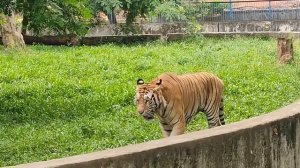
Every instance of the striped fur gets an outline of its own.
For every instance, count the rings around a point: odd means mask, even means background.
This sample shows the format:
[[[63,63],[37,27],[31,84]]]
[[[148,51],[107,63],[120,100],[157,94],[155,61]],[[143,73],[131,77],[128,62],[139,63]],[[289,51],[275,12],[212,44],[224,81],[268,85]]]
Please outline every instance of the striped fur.
[[[186,126],[195,116],[200,111],[205,112],[208,122],[209,128],[226,124],[224,120],[223,95],[223,82],[216,76],[210,73],[204,72],[200,72],[200,73],[177,75],[170,73],[164,73],[149,83],[145,83],[141,78],[137,82],[137,86],[135,99],[137,106],[137,111],[147,120],[153,119],[156,114],[160,121],[160,126],[165,137],[170,136],[184,134]]]

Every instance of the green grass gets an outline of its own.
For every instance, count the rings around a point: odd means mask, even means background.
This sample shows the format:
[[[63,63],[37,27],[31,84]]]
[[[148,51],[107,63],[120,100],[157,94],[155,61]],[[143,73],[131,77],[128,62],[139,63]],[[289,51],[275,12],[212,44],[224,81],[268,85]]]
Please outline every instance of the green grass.
[[[288,104],[300,98],[300,42],[296,40],[294,44],[294,60],[292,64],[282,66],[277,63],[276,48],[276,39],[242,38],[224,38],[222,39],[209,39],[168,43],[157,42],[145,44],[138,44],[127,46],[111,44],[91,47],[87,46],[76,47],[28,46],[26,51],[7,51],[0,45],[0,166],[16,165],[22,163],[45,160],[117,147],[157,139],[162,137],[157,120],[148,123],[141,117],[137,115],[133,102],[136,81],[139,77],[148,81],[164,72],[174,72],[180,74],[201,71],[209,71],[218,75],[225,82],[225,104],[226,122],[230,123],[266,113]],[[200,115],[188,126],[188,132],[206,128],[207,124],[204,115]]]

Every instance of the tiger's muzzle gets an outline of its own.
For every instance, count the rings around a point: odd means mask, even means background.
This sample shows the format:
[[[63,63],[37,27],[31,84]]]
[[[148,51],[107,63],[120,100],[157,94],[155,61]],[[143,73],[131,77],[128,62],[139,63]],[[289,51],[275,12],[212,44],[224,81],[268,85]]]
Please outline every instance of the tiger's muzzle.
[[[138,113],[142,116],[145,118],[143,119],[149,120],[154,119],[154,118],[153,114],[149,113],[148,113],[142,109],[138,109]]]
[[[150,120],[154,119],[154,116],[146,113],[145,114],[141,116],[145,117],[143,118],[149,121]]]
[[[144,117],[144,119],[149,120],[155,119],[154,118],[153,114],[149,114],[149,113],[142,111],[138,111],[140,115]]]

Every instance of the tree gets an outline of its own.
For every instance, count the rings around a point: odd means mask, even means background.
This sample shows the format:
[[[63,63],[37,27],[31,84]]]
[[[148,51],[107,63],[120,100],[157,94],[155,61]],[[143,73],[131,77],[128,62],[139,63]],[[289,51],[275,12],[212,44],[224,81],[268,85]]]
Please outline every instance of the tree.
[[[80,35],[85,34],[88,29],[89,21],[90,16],[91,18],[91,12],[88,6],[88,1],[80,0],[82,1],[72,0],[26,0],[22,5],[24,15],[23,26],[23,34],[26,30],[30,30],[36,35],[41,35],[45,33],[49,34],[50,33],[57,35],[62,35],[69,34]]]
[[[96,17],[97,17],[99,12],[101,11],[105,13],[108,17],[110,24],[115,24],[117,23],[115,14],[115,10],[117,9],[121,9],[122,6],[121,1],[117,0],[90,0],[90,5],[92,9],[95,16]]]
[[[95,15],[97,15],[100,10],[108,15],[110,14],[115,15],[115,10],[119,9],[124,11],[126,14],[126,23],[129,24],[133,23],[134,21],[137,16],[142,16],[142,17],[149,13],[151,11],[153,11],[156,6],[161,3],[161,0],[142,0],[144,1],[138,0],[129,0],[131,1],[125,0],[90,0],[90,3],[92,8]],[[111,21],[109,22],[113,22],[115,21]],[[110,19],[110,18],[111,17],[107,18]]]
[[[21,33],[21,25],[20,25],[22,18],[22,16],[18,14],[16,3],[10,0],[2,0],[0,3],[0,24],[2,39],[2,41],[5,47],[12,48],[22,48],[26,45],[25,44],[23,37]]]
[[[159,16],[165,19],[165,21],[171,21],[169,22],[178,21],[182,21],[186,20],[185,10],[184,9],[179,2],[175,1],[165,1],[160,4],[158,4],[155,8],[150,14],[150,15],[154,15],[154,17],[158,17]]]
[[[88,6],[88,0],[83,0],[79,1],[75,0],[1,0],[0,5],[0,13],[3,19],[1,26],[2,32],[2,40],[4,45],[8,47],[16,47],[23,46],[24,40],[21,40],[22,34],[24,35],[29,32],[35,35],[51,34],[58,35],[80,35],[85,34],[88,29],[89,19],[91,16],[91,12]],[[10,25],[11,29],[10,31],[5,31],[6,25]],[[10,39],[10,44],[4,39]],[[17,24],[12,24],[15,22]]]
[[[126,12],[127,11],[126,23],[129,24],[133,22],[137,16],[145,17],[149,12],[154,10],[157,5],[161,3],[161,0],[142,0],[144,1],[138,0],[131,0],[128,4],[128,1],[127,0],[123,0],[122,3],[123,8]]]

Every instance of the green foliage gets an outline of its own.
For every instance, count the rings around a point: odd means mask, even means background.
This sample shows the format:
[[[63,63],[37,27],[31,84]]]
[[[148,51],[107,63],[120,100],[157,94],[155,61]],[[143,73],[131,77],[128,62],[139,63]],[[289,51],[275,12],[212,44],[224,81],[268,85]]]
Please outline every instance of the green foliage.
[[[19,4],[17,0],[1,0],[0,3],[0,13],[4,14],[5,15],[11,15],[12,10],[18,11],[17,9],[19,6]]]
[[[146,13],[147,14],[154,9],[156,4],[158,4],[159,0],[142,0],[144,1],[136,0],[132,0],[128,2],[127,0],[123,0],[122,2],[124,11],[127,11],[126,23],[128,24],[132,23],[137,16],[145,17]]]
[[[147,122],[137,114],[133,101],[136,79],[141,78],[147,81],[164,72],[174,72],[180,74],[201,71],[209,71],[218,75],[225,82],[225,111],[227,123],[238,121],[269,112],[294,101],[300,97],[300,59],[299,40],[295,41],[294,56],[294,62],[284,66],[278,66],[276,59],[276,39],[241,38],[203,39],[169,43],[159,42],[127,46],[110,44],[92,47],[88,46],[74,47],[30,46],[24,51],[3,50],[3,46],[0,46],[0,166],[5,166],[50,159],[79,154],[143,142],[160,138],[161,134],[157,119],[152,122]],[[201,113],[188,127],[188,132],[207,128],[205,116]]]
[[[163,17],[167,21],[173,22],[174,21],[181,21],[186,20],[186,16],[184,14],[184,8],[175,2],[173,1],[166,1],[163,3],[158,5],[153,12],[152,15],[159,16]]]
[[[208,3],[202,2],[192,3],[194,2],[179,3],[175,1],[164,1],[163,3],[157,4],[156,8],[151,12],[150,13],[150,18],[151,18],[159,16],[163,18],[168,22],[179,21],[183,21],[192,22],[199,17],[208,16],[221,14],[224,10],[225,9],[229,9],[229,7],[228,3],[215,2]]]
[[[88,4],[83,1],[80,2],[68,0],[69,1],[59,0],[52,0],[48,1],[42,0],[28,0],[26,4],[24,4],[24,21],[23,23],[24,29],[32,30],[37,36],[44,33],[51,33],[60,35],[63,34],[68,34],[83,35],[86,33],[89,20],[91,16],[89,9],[87,7]]]
[[[100,11],[102,11],[106,13],[110,13],[114,11],[116,9],[121,9],[122,7],[122,2],[118,0],[91,0],[90,3],[90,4],[92,8],[94,13],[96,14]]]
[[[155,8],[155,6],[161,1],[157,0],[142,0],[144,1],[138,0],[129,0],[131,1],[125,0],[112,0],[114,1],[106,0],[90,0],[91,7],[93,8],[94,14],[96,14],[100,11],[102,11],[106,13],[107,14],[111,12],[115,12],[115,10],[120,9],[124,10],[126,14],[126,23],[128,24],[132,24],[137,16],[143,17]]]
[[[44,33],[61,34],[70,34],[81,35],[85,34],[87,30],[87,26],[91,17],[90,11],[87,0],[86,1],[68,0],[12,0],[4,0],[0,2],[0,12],[6,15],[10,15],[10,10],[23,14],[23,33],[27,30],[32,31],[35,35],[40,35]]]
[[[5,15],[4,14],[0,12],[0,26],[5,23]]]
[[[202,37],[201,33],[200,35],[201,28],[202,30],[202,27],[195,18],[190,19],[187,23],[187,25],[185,29],[185,33],[189,36],[192,37],[190,36],[197,37]]]

